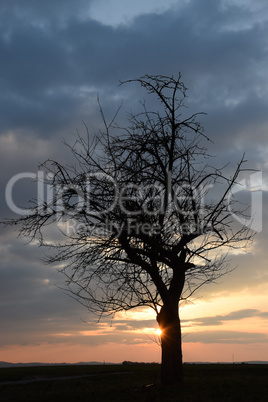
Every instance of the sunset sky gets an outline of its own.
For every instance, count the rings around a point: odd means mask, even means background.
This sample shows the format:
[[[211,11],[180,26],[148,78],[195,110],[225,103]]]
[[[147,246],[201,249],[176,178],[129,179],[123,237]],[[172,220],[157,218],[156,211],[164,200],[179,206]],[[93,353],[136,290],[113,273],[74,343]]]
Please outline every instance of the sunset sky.
[[[201,118],[207,134],[213,141],[209,146],[209,152],[216,156],[215,160],[235,166],[245,151],[248,166],[262,173],[262,205],[258,204],[258,215],[262,217],[252,246],[231,256],[231,265],[237,269],[217,282],[203,288],[190,300],[182,304],[183,355],[184,361],[227,361],[268,360],[268,271],[267,267],[268,133],[268,0],[79,0],[1,0],[0,13],[0,151],[1,217],[18,216],[10,210],[5,195],[7,185],[14,175],[26,172],[36,174],[39,164],[49,158],[56,159],[64,163],[69,162],[70,155],[62,141],[75,142],[77,130],[83,136],[85,122],[92,134],[102,127],[97,100],[98,95],[106,115],[110,119],[123,100],[123,107],[118,119],[125,123],[124,111],[137,110],[145,94],[138,86],[118,86],[119,82],[149,74],[177,75],[181,71],[183,80],[188,90],[187,103],[190,111],[208,113]],[[125,360],[142,361],[161,361],[155,312],[142,308],[99,321],[82,306],[63,292],[64,279],[54,266],[42,263],[43,251],[34,244],[26,245],[28,239],[18,238],[15,228],[0,226],[1,233],[0,252],[0,361],[19,362],[68,362],[91,361],[121,362]],[[12,194],[14,205],[26,207],[33,190],[28,180],[21,180],[15,186]]]

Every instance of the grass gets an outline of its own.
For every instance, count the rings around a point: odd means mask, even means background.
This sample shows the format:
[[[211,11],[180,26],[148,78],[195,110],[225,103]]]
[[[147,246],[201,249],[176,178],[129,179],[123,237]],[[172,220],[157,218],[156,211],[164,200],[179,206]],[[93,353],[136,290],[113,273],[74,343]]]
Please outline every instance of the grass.
[[[0,369],[0,383],[6,381],[14,381],[33,378],[46,379],[46,381],[23,384],[0,385],[1,402],[16,401],[20,402],[43,401],[71,402],[82,401],[101,402],[112,401],[133,402],[138,401],[143,402],[167,402],[171,401],[194,402],[241,402],[263,402],[267,401],[268,389],[268,365],[230,364],[225,365],[215,364],[189,365],[184,365],[185,385],[181,388],[168,388],[159,386],[160,374],[160,365],[114,365],[92,366],[64,366],[30,367]],[[86,375],[88,377],[60,380],[60,377]],[[155,384],[149,388],[145,386],[150,384]],[[51,380],[51,378],[59,378],[59,380]]]

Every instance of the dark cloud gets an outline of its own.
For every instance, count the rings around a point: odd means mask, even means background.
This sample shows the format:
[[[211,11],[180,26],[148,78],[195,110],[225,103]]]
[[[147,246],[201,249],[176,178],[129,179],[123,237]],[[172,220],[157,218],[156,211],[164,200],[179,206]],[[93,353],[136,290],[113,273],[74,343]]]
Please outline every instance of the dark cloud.
[[[0,182],[2,187],[0,204],[1,216],[9,213],[3,193],[7,182],[14,174],[27,171],[36,172],[38,163],[50,157],[69,161],[69,156],[62,146],[63,137],[74,143],[76,127],[83,132],[82,120],[86,121],[92,134],[101,124],[96,98],[99,93],[106,114],[111,117],[123,98],[123,109],[135,111],[144,95],[140,88],[133,86],[118,86],[119,81],[147,74],[176,74],[181,71],[188,90],[188,112],[202,111],[209,114],[202,119],[208,135],[215,141],[210,146],[211,153],[218,156],[215,162],[223,165],[230,160],[233,164],[245,150],[250,167],[259,167],[267,177],[267,114],[268,96],[267,73],[267,24],[268,16],[266,2],[259,1],[240,3],[235,1],[193,0],[164,12],[136,16],[128,25],[108,26],[91,19],[89,9],[93,1],[83,0],[38,1],[34,0],[2,0],[0,13],[1,23],[0,50],[1,59],[0,74]],[[90,331],[97,327],[81,324],[81,317],[90,320],[83,308],[62,293],[55,285],[63,283],[55,269],[45,266],[40,260],[40,249],[30,246],[26,247],[16,239],[13,229],[6,228],[1,235],[0,302],[1,325],[4,329],[1,335],[1,344],[41,342],[46,341],[57,342],[59,338],[53,335],[53,331],[72,333],[72,342],[89,342],[96,344],[118,339],[120,329],[124,334],[119,341],[140,342],[126,331],[156,326],[156,322],[146,321],[132,322],[125,320],[114,321],[115,334],[88,337],[77,334],[77,327]],[[243,289],[254,289],[267,282],[266,261],[267,230],[266,225],[257,236],[250,254],[231,256],[232,265],[240,267],[222,281],[224,285],[211,285],[203,290],[204,298],[214,298],[221,292],[226,294]],[[267,342],[265,335],[236,332],[209,331],[191,334],[185,338],[185,342]],[[194,320],[195,325],[220,325],[227,321],[253,317],[267,318],[267,313],[252,308],[213,317],[204,317]],[[33,188],[22,183],[15,190],[22,205]],[[263,214],[265,224],[267,220],[267,195],[265,192]],[[122,113],[119,118],[125,123],[125,118]]]
[[[268,317],[268,313],[266,312],[261,312],[256,309],[245,309],[241,310],[235,311],[225,315],[220,315],[209,317],[202,317],[193,319],[185,320],[181,321],[185,324],[199,326],[216,326],[224,324],[227,321],[234,321],[241,320],[246,318],[259,317],[265,319]]]
[[[207,343],[234,344],[243,344],[264,343],[268,343],[268,338],[266,334],[253,332],[227,331],[199,331],[197,332],[191,333],[184,337],[183,340],[184,343],[193,342]]]
[[[8,27],[12,30],[14,27],[14,20],[18,21],[23,25],[37,25],[41,26],[48,23],[55,22],[64,24],[66,20],[73,16],[84,16],[88,10],[90,5],[95,0],[77,0],[75,3],[71,0],[59,0],[56,2],[52,0],[48,0],[44,2],[41,0],[24,0],[23,3],[19,0],[1,0],[1,9],[0,14],[3,18],[3,26]]]
[[[14,12],[13,21],[9,40],[1,39],[2,69],[2,127],[23,127],[46,131],[46,136],[63,126],[70,124],[70,119],[76,119],[86,100],[81,95],[85,87],[104,92],[103,96],[116,88],[118,81],[148,73],[176,74],[181,70],[191,94],[190,102],[210,114],[210,131],[215,136],[233,139],[233,132],[248,126],[249,120],[253,128],[260,118],[266,120],[263,101],[262,86],[267,58],[266,45],[267,33],[264,26],[255,24],[247,29],[229,30],[228,25],[240,26],[240,19],[250,19],[250,12],[237,7],[222,8],[220,2],[206,1],[202,2],[192,1],[187,6],[160,14],[153,14],[137,17],[130,26],[109,27],[88,19],[81,20],[78,16],[85,4],[78,2],[76,12],[63,25],[55,24],[46,29],[37,25],[21,23],[20,14]],[[42,8],[38,12],[30,2],[29,11],[42,15]],[[52,16],[49,4],[44,15]],[[57,7],[63,7],[60,2],[52,15],[58,16]]]

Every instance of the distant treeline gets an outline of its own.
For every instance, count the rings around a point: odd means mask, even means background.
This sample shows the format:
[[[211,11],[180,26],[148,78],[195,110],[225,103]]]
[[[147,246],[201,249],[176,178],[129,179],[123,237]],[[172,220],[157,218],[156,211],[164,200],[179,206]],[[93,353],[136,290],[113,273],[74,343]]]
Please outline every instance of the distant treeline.
[[[150,362],[137,362],[127,361],[123,361],[122,364],[125,365],[155,365],[160,363]]]

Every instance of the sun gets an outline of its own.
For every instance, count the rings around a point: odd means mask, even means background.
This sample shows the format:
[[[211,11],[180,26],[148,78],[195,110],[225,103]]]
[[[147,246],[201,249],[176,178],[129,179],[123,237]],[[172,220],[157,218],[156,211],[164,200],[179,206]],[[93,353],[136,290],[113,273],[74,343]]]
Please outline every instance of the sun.
[[[156,329],[156,334],[160,336],[161,336],[162,333],[161,329]]]

